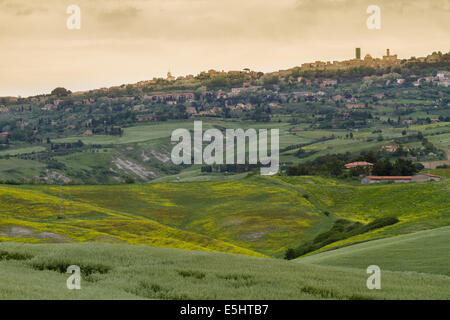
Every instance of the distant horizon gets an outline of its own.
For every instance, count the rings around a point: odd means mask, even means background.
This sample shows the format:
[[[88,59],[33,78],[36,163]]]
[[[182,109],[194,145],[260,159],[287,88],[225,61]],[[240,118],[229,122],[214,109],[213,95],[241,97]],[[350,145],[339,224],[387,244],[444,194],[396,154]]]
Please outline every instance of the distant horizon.
[[[347,60],[354,57],[354,47],[362,48],[362,58],[367,52],[375,57],[382,56],[387,48],[400,57],[425,56],[434,51],[449,52],[450,34],[450,0],[376,1],[381,11],[381,28],[376,30],[367,28],[367,7],[373,4],[371,0],[226,0],[214,2],[202,0],[135,0],[99,1],[77,0],[72,3],[58,0],[1,0],[0,8],[0,96],[31,96],[48,93],[56,87],[65,87],[75,92],[148,80],[154,77],[165,77],[168,71],[177,76],[197,73],[202,70],[240,70],[247,68],[267,73],[299,66],[303,63],[318,61]],[[67,12],[70,3],[80,7],[80,29],[71,30],[66,26],[70,16]]]
[[[99,85],[95,87],[92,87],[80,89],[65,88],[73,93],[82,92],[86,92],[94,90],[98,90],[104,88],[120,87],[121,85],[136,84],[142,82],[153,80],[155,78],[161,78],[166,79],[167,74],[159,76],[150,76],[149,78],[118,83],[106,85]],[[341,60],[331,59],[308,61],[304,61],[296,65],[286,68],[281,69],[264,71],[262,70],[256,70],[249,68],[250,70],[255,72],[272,73],[299,67],[304,63],[308,63],[318,61],[328,62],[337,61],[344,61],[354,59],[354,55],[353,57]],[[245,68],[239,69],[230,69],[226,70],[215,68],[208,68],[210,69],[200,70],[193,73],[179,74],[175,74],[169,70],[168,71],[175,77],[185,77],[191,74],[195,76],[202,72],[206,72],[210,70],[214,70],[220,72],[242,71]],[[16,97],[27,98],[37,96],[50,94],[52,90],[58,87],[65,87],[60,85],[56,85],[47,91],[49,92],[44,92],[25,96],[19,95],[16,96],[12,95],[8,95],[4,96],[0,95],[0,97]],[[409,59],[413,57],[417,58],[421,57],[425,57],[432,54],[434,52],[440,52],[444,54],[449,53],[441,50],[434,50],[423,56],[415,55],[408,57],[398,57],[399,60]],[[368,52],[364,52],[363,48],[361,48],[361,59],[364,59],[365,54],[370,54],[374,59],[379,58],[379,56],[375,56]],[[391,49],[390,56],[398,54]],[[356,47],[352,49],[355,50]]]

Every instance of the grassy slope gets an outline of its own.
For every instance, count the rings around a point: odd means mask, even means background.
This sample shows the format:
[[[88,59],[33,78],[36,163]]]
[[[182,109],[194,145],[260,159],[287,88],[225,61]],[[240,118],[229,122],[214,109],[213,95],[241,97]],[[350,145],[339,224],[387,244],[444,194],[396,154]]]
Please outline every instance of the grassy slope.
[[[328,245],[323,249],[327,249],[352,243],[387,237],[450,225],[450,214],[449,201],[450,193],[447,180],[443,178],[442,182],[398,184],[353,185],[337,181],[316,177],[282,177],[277,179],[304,189],[323,209],[329,211],[334,216],[366,223],[382,217],[393,216],[398,218],[400,222],[394,225],[379,229]],[[443,176],[450,170],[446,169],[436,172]]]
[[[370,240],[450,225],[450,214],[448,206],[449,191],[446,180],[430,183],[390,184],[363,186],[317,177],[280,177],[270,178],[257,176],[238,180],[103,186],[64,186],[65,210],[66,219],[56,220],[59,209],[59,188],[54,186],[32,186],[0,187],[0,202],[2,206],[0,225],[0,240],[18,240],[1,229],[22,226],[62,235],[64,241],[123,241],[135,244],[147,244],[184,249],[201,249],[249,254],[260,254],[281,257],[287,248],[294,247],[328,229],[336,218],[344,218],[367,223],[381,217],[396,216],[400,223],[328,245],[325,249],[357,242]],[[30,236],[22,238],[28,241],[48,241],[49,237]],[[324,210],[331,212],[330,218],[323,215]]]
[[[55,159],[66,165],[66,169],[59,172],[74,178],[77,184],[77,179],[82,177],[84,182],[114,183],[118,177],[110,169],[114,169],[118,175],[133,177],[137,181],[147,181],[152,178],[163,177],[175,173],[178,168],[169,161],[162,161],[153,155],[154,151],[169,157],[172,147],[170,140],[171,132],[178,128],[193,129],[193,119],[188,120],[146,124],[124,128],[124,136],[106,136],[102,135],[86,136],[71,136],[59,139],[54,139],[54,142],[75,142],[81,139],[86,145],[100,144],[105,148],[96,153],[80,152],[64,156],[56,156]],[[340,129],[330,130],[312,129],[303,124],[293,125],[286,122],[256,123],[251,121],[211,119],[203,119],[203,129],[216,128],[256,128],[275,128],[280,130],[280,149],[288,146],[312,142],[317,139],[334,135],[336,139],[314,143],[303,149],[316,152],[306,158],[300,159],[294,155],[299,149],[290,150],[280,153],[280,163],[293,163],[304,162],[327,154],[348,152],[357,153],[371,149],[377,150],[381,145],[393,143],[392,139],[402,137],[403,128],[395,128],[383,126],[379,126],[352,131],[354,139],[344,139],[349,130]],[[47,165],[34,161],[29,161],[23,168],[33,167],[23,170],[14,163],[18,159],[2,160],[4,165],[0,165],[0,179],[29,179],[37,176]],[[447,122],[423,125],[413,125],[408,128],[408,135],[420,131],[439,148],[449,148],[450,126]],[[122,170],[117,168],[113,160],[118,158],[131,161],[140,167],[151,172],[146,178],[140,177],[131,170]],[[26,154],[44,150],[46,146],[21,145],[9,150],[0,151],[0,155],[13,154]],[[374,133],[375,128],[383,131],[384,141],[377,141],[378,133]],[[199,180],[209,179],[196,170],[196,174],[200,176]],[[407,144],[413,146],[418,143]]]
[[[229,252],[260,256],[262,255],[249,250],[206,236],[172,228],[149,219],[99,207],[94,204],[82,203],[68,200],[64,201],[64,213],[65,219],[58,219],[60,198],[34,190],[25,190],[20,187],[8,187],[0,186],[0,201],[1,205],[0,218],[0,241],[41,242],[55,241],[59,242],[78,241],[94,241],[123,242],[135,244],[144,244],[185,249]]]
[[[18,159],[10,160],[4,159],[0,159],[0,180],[18,180],[22,179],[22,177],[26,176],[28,177],[39,176],[40,171],[46,166],[38,161]]]
[[[155,183],[142,185],[100,186],[70,186],[64,188],[65,198],[91,204],[110,210],[115,210],[139,217],[156,221],[168,226],[204,235],[233,244],[237,246],[270,255],[282,255],[288,246],[294,245],[304,237],[313,226],[325,218],[315,206],[302,196],[301,192],[288,186],[283,186],[273,180],[255,177],[238,180],[174,183]],[[59,189],[54,187],[36,186],[32,189],[58,197]]]
[[[443,275],[402,272],[382,271],[382,290],[367,290],[366,285],[367,276],[365,268],[348,268],[303,264],[292,261],[254,258],[238,255],[192,251],[188,251],[117,244],[86,243],[82,244],[36,244],[0,243],[0,252],[10,255],[13,253],[26,260],[0,260],[0,299],[137,299],[141,298],[160,299],[450,299],[450,278]],[[66,287],[67,274],[63,273],[68,266],[74,264],[80,266],[82,271],[81,291],[69,291]],[[89,268],[95,271],[89,275],[82,272]],[[106,269],[106,273],[95,272],[101,268]]]
[[[433,274],[439,274],[450,276],[450,270],[448,267],[450,264],[450,226],[436,229],[423,231],[410,234],[367,242],[354,245],[312,255],[295,260],[301,263],[314,264],[325,266],[336,266],[358,268],[363,268],[374,264],[379,266],[381,270],[400,271],[412,271]]]

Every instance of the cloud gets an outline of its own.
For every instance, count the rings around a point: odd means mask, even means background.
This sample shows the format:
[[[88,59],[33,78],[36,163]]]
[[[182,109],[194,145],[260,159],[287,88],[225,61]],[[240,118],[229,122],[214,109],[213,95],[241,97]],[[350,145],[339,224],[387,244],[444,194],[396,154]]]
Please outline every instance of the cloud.
[[[47,12],[47,9],[45,5],[45,2],[41,1],[32,2],[28,1],[19,0],[13,1],[9,0],[0,0],[0,10],[5,13],[9,15],[24,16],[28,16],[37,13]]]
[[[308,61],[345,59],[353,56],[354,47],[361,47],[364,53],[380,56],[388,46],[401,57],[420,56],[433,51],[449,51],[450,35],[450,0],[221,0],[32,0],[0,0],[0,95],[10,92],[33,92],[53,87],[61,81],[71,89],[99,87],[107,84],[132,82],[163,75],[170,69],[176,74],[195,73],[209,68],[224,69],[240,69],[246,66],[256,70],[268,71],[291,67]],[[382,10],[382,29],[378,31],[368,30],[365,24],[367,18],[366,7],[371,4],[378,4]],[[71,31],[66,29],[67,5],[77,3],[81,9],[81,30]]]
[[[141,12],[141,10],[133,6],[127,5],[126,6],[118,7],[110,9],[107,8],[103,11],[98,14],[99,21],[105,23],[109,24],[113,24],[126,23],[138,19]]]

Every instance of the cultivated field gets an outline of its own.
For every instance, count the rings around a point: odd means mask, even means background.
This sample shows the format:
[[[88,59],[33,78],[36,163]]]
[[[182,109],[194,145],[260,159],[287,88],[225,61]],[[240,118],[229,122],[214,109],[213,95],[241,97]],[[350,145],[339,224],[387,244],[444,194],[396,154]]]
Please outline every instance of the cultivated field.
[[[2,243],[0,247],[0,299],[215,299],[450,299],[450,277],[441,275],[382,270],[382,290],[368,290],[366,286],[366,267],[345,267],[325,266],[265,258],[253,258],[240,255],[200,252],[118,244],[32,244]],[[69,275],[64,272],[69,265],[79,265],[82,271],[81,290],[70,291],[66,287],[66,281]],[[423,264],[430,264],[436,262],[424,260]],[[407,253],[403,257],[408,258]]]
[[[425,274],[437,274],[450,276],[450,242],[450,226],[436,229],[417,232],[410,234],[366,242],[297,259],[298,263],[315,264],[326,266],[335,266],[355,268],[363,268],[373,264],[378,265],[382,270],[399,271],[405,272],[409,271]]]
[[[184,120],[124,127],[123,136],[101,135],[86,136],[81,134],[52,140],[53,143],[73,143],[81,140],[85,145],[85,150],[70,152],[63,155],[54,155],[53,159],[59,164],[59,169],[51,168],[41,160],[50,155],[47,144],[36,146],[24,144],[18,147],[0,151],[0,156],[7,157],[18,155],[30,158],[26,160],[13,158],[0,160],[5,165],[0,167],[0,180],[32,180],[42,176],[45,168],[58,172],[71,178],[74,183],[117,183],[127,177],[131,177],[137,181],[145,182],[174,175],[184,175],[170,162],[170,154],[173,146],[170,140],[173,130],[180,128],[193,129],[194,120]],[[242,128],[267,129],[280,129],[280,164],[292,164],[310,161],[320,156],[349,152],[356,155],[370,150],[377,151],[384,145],[395,144],[394,139],[402,138],[402,133],[405,128],[396,128],[380,125],[355,130],[341,129],[313,129],[303,123],[294,125],[286,121],[265,123],[251,121],[210,119],[202,119],[204,130],[215,128],[222,130]],[[438,148],[444,150],[450,148],[450,126],[447,122],[422,125],[413,125],[406,129],[409,135],[414,135],[420,132]],[[199,165],[187,169],[192,177],[201,175]],[[294,155],[299,149],[297,145],[309,144],[301,149],[309,154],[300,158]],[[431,170],[438,164],[444,164],[445,158],[436,160],[432,156]],[[408,147],[421,148],[420,142],[406,143]],[[382,131],[383,141],[376,140],[380,135],[377,130]],[[16,160],[22,160],[24,169],[20,165],[16,165]],[[130,166],[117,165],[129,160]],[[383,110],[372,110],[380,116]],[[353,139],[346,137],[351,131]],[[290,150],[282,150],[288,146]],[[209,179],[203,177],[199,180]]]
[[[342,218],[363,223],[369,223],[378,218],[395,217],[400,220],[396,224],[329,244],[325,249],[357,242],[403,234],[450,225],[448,181],[444,179],[440,182],[405,184],[356,185],[352,182],[316,177],[269,177],[253,176],[247,177],[240,175],[241,179],[182,182],[161,182],[148,184],[88,186],[64,186],[62,192],[63,216],[60,217],[61,198],[59,186],[0,186],[0,241],[44,242],[101,241],[152,245],[184,249],[201,249],[259,256],[283,257],[285,251],[329,229],[335,220]],[[450,169],[443,169],[438,172],[444,176]]]
[[[0,299],[305,299],[450,299],[449,256],[450,225],[448,169],[431,171],[444,177],[440,182],[398,184],[360,185],[353,182],[319,177],[288,177],[234,176],[232,180],[221,180],[181,182],[158,182],[147,184],[88,186],[64,186],[61,199],[59,186],[43,185],[0,186]],[[396,217],[400,222],[333,243],[293,261],[280,260],[288,248],[296,247],[329,229],[336,220],[344,219],[366,223],[385,217]],[[83,272],[82,291],[69,291],[66,287],[66,268],[70,265],[79,265]],[[366,268],[373,264],[380,265],[382,272],[382,290],[368,290]]]

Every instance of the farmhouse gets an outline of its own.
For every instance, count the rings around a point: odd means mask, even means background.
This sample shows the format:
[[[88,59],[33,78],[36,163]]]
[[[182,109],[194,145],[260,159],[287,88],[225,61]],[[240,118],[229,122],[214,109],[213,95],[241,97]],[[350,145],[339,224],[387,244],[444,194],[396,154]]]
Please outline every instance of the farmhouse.
[[[245,92],[249,90],[250,89],[246,88],[242,87],[243,88],[232,88],[231,90],[231,94],[233,95],[237,95],[243,92]]]
[[[196,108],[194,107],[187,107],[186,109],[186,113],[190,114],[193,115],[191,114],[196,114],[197,112]]]
[[[438,71],[436,76],[438,77],[436,78],[442,79],[446,78],[450,78],[450,71]]]
[[[323,87],[321,88],[336,86],[338,82],[339,81],[332,79],[325,79],[320,85],[320,87]]]
[[[440,181],[441,178],[439,176],[431,174],[423,173],[425,174],[420,174],[413,176],[412,181],[415,182],[419,182],[436,181]]]
[[[440,177],[436,175],[424,173],[425,174],[420,174],[413,176],[368,176],[364,177],[361,181],[362,184],[369,184],[383,182],[405,183],[416,182],[417,182],[440,181]]]
[[[412,176],[365,176],[361,181],[362,184],[369,184],[381,182],[387,182],[404,183],[408,183],[412,181]]]
[[[345,163],[345,168],[347,169],[358,168],[356,167],[372,168],[374,164],[364,161],[360,161],[358,162],[354,162],[346,164]]]
[[[381,150],[385,150],[384,151],[392,153],[397,151],[398,147],[399,146],[390,145],[386,145],[381,147]]]
[[[54,109],[55,109],[55,105],[53,104],[45,104],[44,107],[41,108],[41,109],[46,111],[50,111]]]

